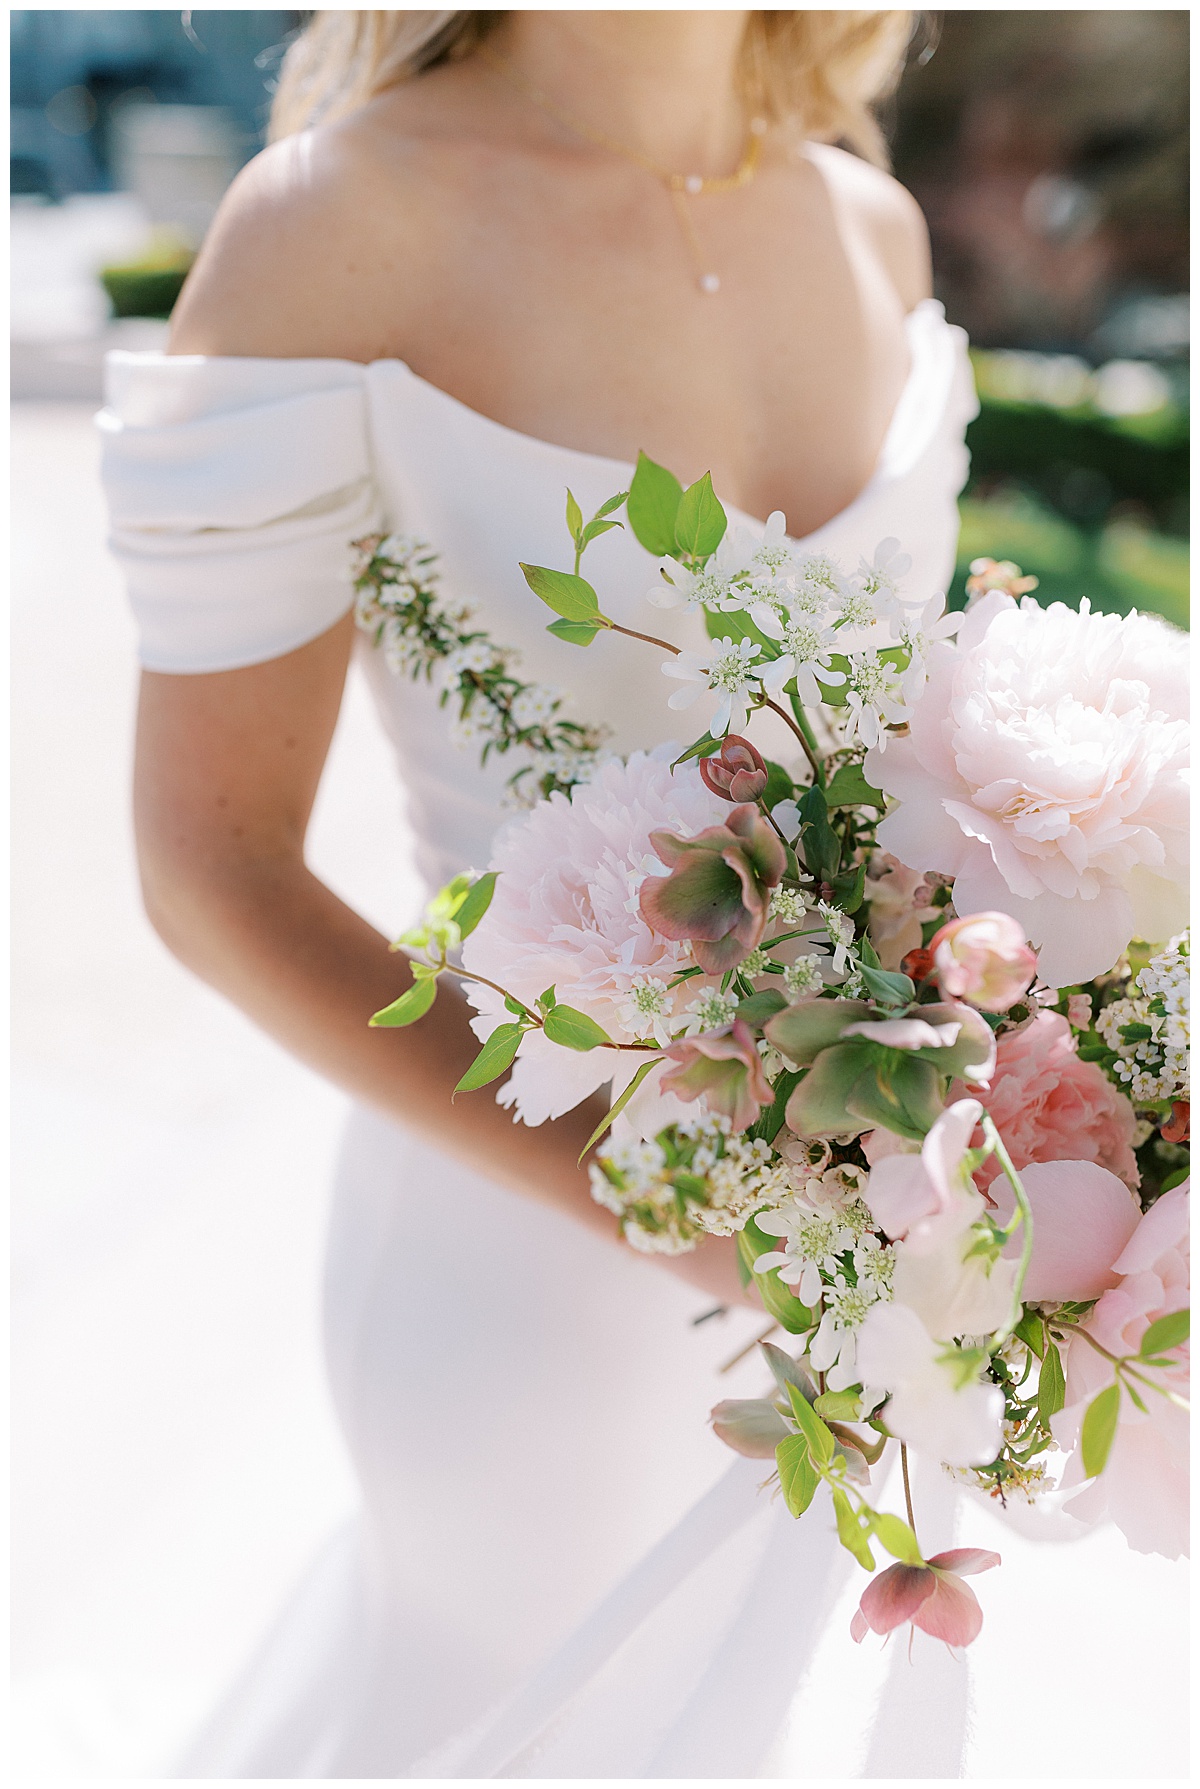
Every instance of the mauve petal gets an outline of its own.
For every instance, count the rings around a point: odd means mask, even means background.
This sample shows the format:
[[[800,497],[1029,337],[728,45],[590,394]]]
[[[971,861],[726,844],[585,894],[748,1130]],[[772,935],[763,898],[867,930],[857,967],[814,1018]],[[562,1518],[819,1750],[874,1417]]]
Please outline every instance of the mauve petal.
[[[918,1612],[936,1590],[938,1581],[933,1571],[926,1567],[916,1567],[897,1562],[879,1573],[866,1588],[860,1601],[860,1610],[869,1627],[876,1633],[885,1634],[907,1621],[915,1619]]]
[[[1189,1210],[1188,1182],[1162,1195],[1141,1219],[1135,1234],[1113,1265],[1119,1274],[1128,1274],[1151,1269],[1162,1255],[1182,1241],[1188,1232]]]
[[[850,1629],[852,1639],[857,1643],[861,1642],[871,1630],[860,1609],[856,1609],[852,1618]]]
[[[961,1575],[970,1575],[1001,1565],[1001,1556],[993,1551],[976,1548],[960,1548],[949,1550],[931,1557],[928,1562],[931,1567]]]
[[[934,1590],[921,1604],[913,1616],[914,1625],[952,1647],[965,1647],[976,1638],[982,1626],[982,1611],[973,1591],[954,1575],[938,1573],[934,1575]]]

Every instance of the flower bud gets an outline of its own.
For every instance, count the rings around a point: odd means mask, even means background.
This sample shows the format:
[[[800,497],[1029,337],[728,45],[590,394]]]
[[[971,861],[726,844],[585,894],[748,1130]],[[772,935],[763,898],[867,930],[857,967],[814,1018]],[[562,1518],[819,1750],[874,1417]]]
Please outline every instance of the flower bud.
[[[752,744],[742,736],[730,733],[723,741],[719,753],[699,760],[700,774],[707,787],[715,794],[733,803],[756,801],[767,787],[768,773],[765,761]]]
[[[1025,994],[1036,972],[1037,961],[1018,922],[1001,912],[985,912],[954,919],[940,929],[929,943],[935,970],[943,993],[951,998],[964,1000],[983,1011],[1005,1012]]]

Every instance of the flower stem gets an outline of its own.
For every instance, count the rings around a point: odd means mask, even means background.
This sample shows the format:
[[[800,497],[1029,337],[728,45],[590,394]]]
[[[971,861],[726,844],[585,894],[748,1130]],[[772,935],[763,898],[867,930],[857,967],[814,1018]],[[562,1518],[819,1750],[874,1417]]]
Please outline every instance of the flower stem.
[[[907,1447],[905,1443],[900,1442],[900,1453],[903,1483],[908,1523],[915,1536],[916,1532],[910,1480]]]
[[[487,986],[506,1000],[510,1000],[521,1008],[522,1015],[529,1020],[533,1028],[544,1028],[544,1020],[542,1016],[534,1012],[506,989],[486,977],[469,971],[444,959],[436,966],[439,973],[447,972],[461,979],[471,980]],[[626,1052],[648,1053],[657,1051],[660,1046],[654,1042],[621,1043],[615,1040],[610,1040],[600,1047]]]
[[[1033,1249],[1033,1214],[1026,1192],[991,1116],[984,1111],[982,1118],[984,1134],[994,1151],[1013,1192],[1023,1227],[1023,1242],[1008,1320],[991,1336],[992,1349],[999,1348],[1012,1333],[1020,1319],[1023,1311],[1022,1291]]]
[[[813,765],[817,781],[823,786],[825,782],[824,765],[818,753],[816,737],[804,712],[803,706],[797,698],[791,701],[793,712],[797,725],[808,743],[810,760]]]
[[[680,656],[681,649],[659,638],[630,629],[611,621],[609,623],[610,630],[655,646],[667,651],[674,656]]]
[[[801,745],[813,771],[815,782],[824,785],[824,770],[815,749],[815,738],[810,743],[810,739],[792,717],[778,704],[764,693],[762,705],[780,717],[791,730]]]

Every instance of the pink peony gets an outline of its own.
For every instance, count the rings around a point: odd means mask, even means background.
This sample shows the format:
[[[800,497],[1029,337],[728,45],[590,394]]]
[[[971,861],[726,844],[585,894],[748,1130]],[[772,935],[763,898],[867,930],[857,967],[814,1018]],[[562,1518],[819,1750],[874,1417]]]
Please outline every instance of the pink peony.
[[[986,1570],[1001,1564],[998,1553],[965,1547],[938,1554],[920,1566],[898,1563],[878,1574],[866,1589],[850,1626],[853,1640],[860,1643],[869,1631],[885,1635],[908,1621],[953,1648],[967,1645],[976,1638],[982,1625],[982,1613],[973,1591],[962,1582],[962,1576]]]
[[[1018,923],[1004,913],[979,913],[957,918],[942,926],[929,943],[940,988],[947,997],[963,1000],[987,1012],[1006,1012],[1025,994],[1036,972],[1037,962]]]
[[[1071,1513],[1086,1521],[1113,1520],[1135,1550],[1175,1558],[1188,1551],[1188,1485],[1189,1429],[1187,1412],[1156,1391],[1141,1391],[1144,1412],[1122,1391],[1118,1428],[1104,1472],[1067,1501]],[[1148,1326],[1164,1315],[1188,1308],[1190,1296],[1189,1204],[1187,1185],[1163,1194],[1140,1221],[1132,1237],[1112,1266],[1119,1282],[1100,1297],[1084,1329],[1112,1355],[1135,1355]],[[1066,1406],[1052,1421],[1055,1438],[1064,1451],[1077,1447],[1087,1404],[1114,1379],[1112,1365],[1081,1336],[1072,1337],[1066,1351]],[[1187,1397],[1189,1352],[1186,1344],[1170,1352],[1178,1364],[1168,1369],[1142,1369],[1145,1375],[1183,1398]],[[1080,1455],[1074,1452],[1061,1480],[1065,1488],[1082,1483],[1084,1474]]]
[[[463,947],[463,966],[507,988],[531,1007],[548,987],[555,987],[558,999],[593,1017],[616,1042],[632,1042],[638,1034],[628,1017],[629,995],[637,980],[661,987],[663,1017],[677,1029],[684,1024],[684,1007],[713,984],[694,978],[669,991],[670,978],[693,960],[688,945],[651,932],[638,912],[638,895],[648,872],[657,867],[650,835],[664,827],[683,835],[696,834],[730,812],[727,804],[707,789],[693,763],[670,768],[671,747],[606,765],[591,783],[575,787],[569,799],[557,794],[503,828],[489,867],[501,872],[489,911]],[[610,1081],[619,1094],[645,1058],[602,1048],[583,1053],[553,1045],[538,1030],[524,1037],[511,1077],[497,1096],[526,1123],[537,1124],[570,1110]],[[625,1112],[638,1129],[692,1116],[679,1101],[659,1099],[655,1069]],[[471,1023],[481,1039],[509,1018],[500,995],[476,982],[464,987],[479,1015]]]
[[[1060,1014],[1042,1010],[1028,1024],[998,1036],[996,1064],[985,1103],[1018,1170],[1033,1162],[1071,1161],[1099,1163],[1135,1190],[1140,1179],[1132,1148],[1136,1119],[1128,1098],[1109,1081],[1098,1066],[1079,1059],[1070,1025]],[[989,1191],[1002,1169],[992,1155],[977,1172],[976,1184]]]
[[[1045,983],[1059,988],[1108,971],[1134,935],[1153,941],[1170,937],[1186,924],[1188,710],[1186,641],[1161,619],[1133,614],[1122,618],[1038,603],[993,590],[968,609],[954,644],[941,640],[930,647],[928,682],[910,714],[909,734],[866,757],[866,776],[899,802],[878,827],[879,844],[915,870],[937,869],[954,878],[954,900],[959,912],[1002,911],[1013,916],[1040,952],[1039,971]]]
[[[1022,1166],[1020,1175],[1033,1215],[1033,1250],[1022,1294],[1026,1302],[1090,1301],[1118,1282],[1113,1264],[1137,1228],[1142,1208],[1127,1186],[1107,1169],[1087,1161],[1053,1161]],[[991,1188],[999,1219],[1007,1223],[1016,1203],[1006,1179],[996,1179]],[[1024,1240],[1018,1231],[1005,1248],[1009,1258],[1019,1258]]]
[[[741,1020],[735,1020],[729,1028],[682,1039],[668,1046],[664,1052],[673,1064],[661,1077],[662,1090],[686,1101],[703,1100],[709,1111],[728,1117],[735,1131],[745,1130],[756,1121],[762,1108],[773,1103],[773,1091],[764,1074],[753,1034]]]

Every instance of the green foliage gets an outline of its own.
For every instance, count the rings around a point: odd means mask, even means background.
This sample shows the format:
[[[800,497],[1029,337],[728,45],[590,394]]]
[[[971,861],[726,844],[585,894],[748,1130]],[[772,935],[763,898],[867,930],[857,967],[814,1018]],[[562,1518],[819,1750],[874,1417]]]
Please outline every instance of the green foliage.
[[[860,1393],[854,1390],[828,1391],[816,1397],[814,1406],[820,1415],[828,1420],[849,1421],[858,1420],[860,1408]]]
[[[1115,1382],[1098,1394],[1088,1406],[1083,1419],[1081,1438],[1081,1456],[1085,1473],[1091,1478],[1102,1473],[1107,1462],[1116,1433],[1119,1418],[1120,1388]]]
[[[875,1570],[875,1562],[869,1542],[869,1520],[864,1512],[856,1511],[845,1492],[835,1486],[832,1491],[838,1536],[841,1544],[869,1573]]]
[[[791,800],[795,793],[795,785],[792,778],[782,766],[772,760],[766,759],[768,781],[760,802],[769,811],[782,801]]]
[[[816,783],[806,790],[797,803],[801,820],[800,847],[806,866],[810,872],[821,880],[831,882],[836,875],[840,864],[841,843],[828,822],[827,795]]]
[[[561,618],[547,626],[547,631],[565,642],[582,647],[588,647],[601,629],[600,624],[572,621],[565,618]]]
[[[897,972],[890,972],[868,966],[864,963],[861,971],[863,979],[872,996],[882,1005],[896,1007],[907,1006],[915,998],[915,986],[908,976]]]
[[[615,1119],[629,1102],[649,1073],[662,1058],[653,1056],[640,1066],[630,1083],[618,1098],[592,1134],[581,1152],[579,1160],[583,1158],[608,1130]]]
[[[925,1564],[913,1529],[904,1521],[891,1513],[870,1511],[869,1515],[872,1532],[891,1555],[902,1563],[913,1566]]]
[[[850,763],[839,766],[824,790],[828,807],[870,807],[882,811],[886,804],[886,797],[871,785],[866,778],[861,765]]]
[[[683,493],[678,505],[675,521],[675,542],[678,553],[690,560],[705,560],[716,550],[726,530],[727,522],[725,513],[713,491],[710,474],[706,473]]]
[[[791,1334],[804,1334],[813,1327],[814,1315],[779,1279],[777,1268],[754,1274],[754,1281],[766,1312]],[[752,1271],[755,1259],[777,1248],[777,1240],[761,1231],[751,1218],[737,1235],[738,1251]]]
[[[829,1428],[799,1389],[789,1383],[786,1393],[797,1425],[807,1443],[813,1458],[821,1466],[828,1465],[836,1450],[836,1440]]]
[[[1050,1418],[1063,1409],[1065,1402],[1065,1375],[1059,1348],[1052,1342],[1048,1342],[1040,1371],[1037,1394],[1037,1410],[1044,1427],[1048,1427]]]
[[[498,876],[498,872],[486,872],[473,883],[455,914],[455,919],[459,929],[460,937],[464,939],[470,935],[484,917],[492,901]]]
[[[812,1459],[808,1441],[803,1434],[789,1436],[776,1446],[776,1459],[781,1487],[788,1510],[795,1517],[802,1515],[812,1502],[821,1479]]]
[[[612,1040],[600,1025],[583,1013],[569,1006],[556,1004],[546,1014],[544,1021],[544,1033],[550,1041],[577,1051],[586,1052],[603,1045],[611,1045]]]
[[[635,473],[626,502],[626,512],[632,529],[639,543],[656,558],[671,555],[676,550],[676,521],[684,490],[674,475],[639,452]]]
[[[455,1092],[476,1090],[496,1079],[511,1066],[526,1028],[520,1023],[500,1025],[490,1034],[474,1062],[457,1084]]]
[[[427,1013],[435,1002],[437,988],[436,977],[426,976],[413,981],[413,985],[393,1003],[373,1015],[368,1022],[370,1027],[383,1028],[398,1028],[413,1024]]]
[[[600,626],[609,625],[607,618],[601,616],[597,596],[592,586],[584,579],[575,574],[558,571],[551,568],[529,565],[522,562],[521,569],[529,586],[535,594],[559,615],[570,622],[585,622]]]
[[[1139,1354],[1142,1359],[1163,1355],[1165,1351],[1178,1347],[1190,1337],[1190,1313],[1187,1309],[1166,1314],[1149,1325],[1141,1340]]]

